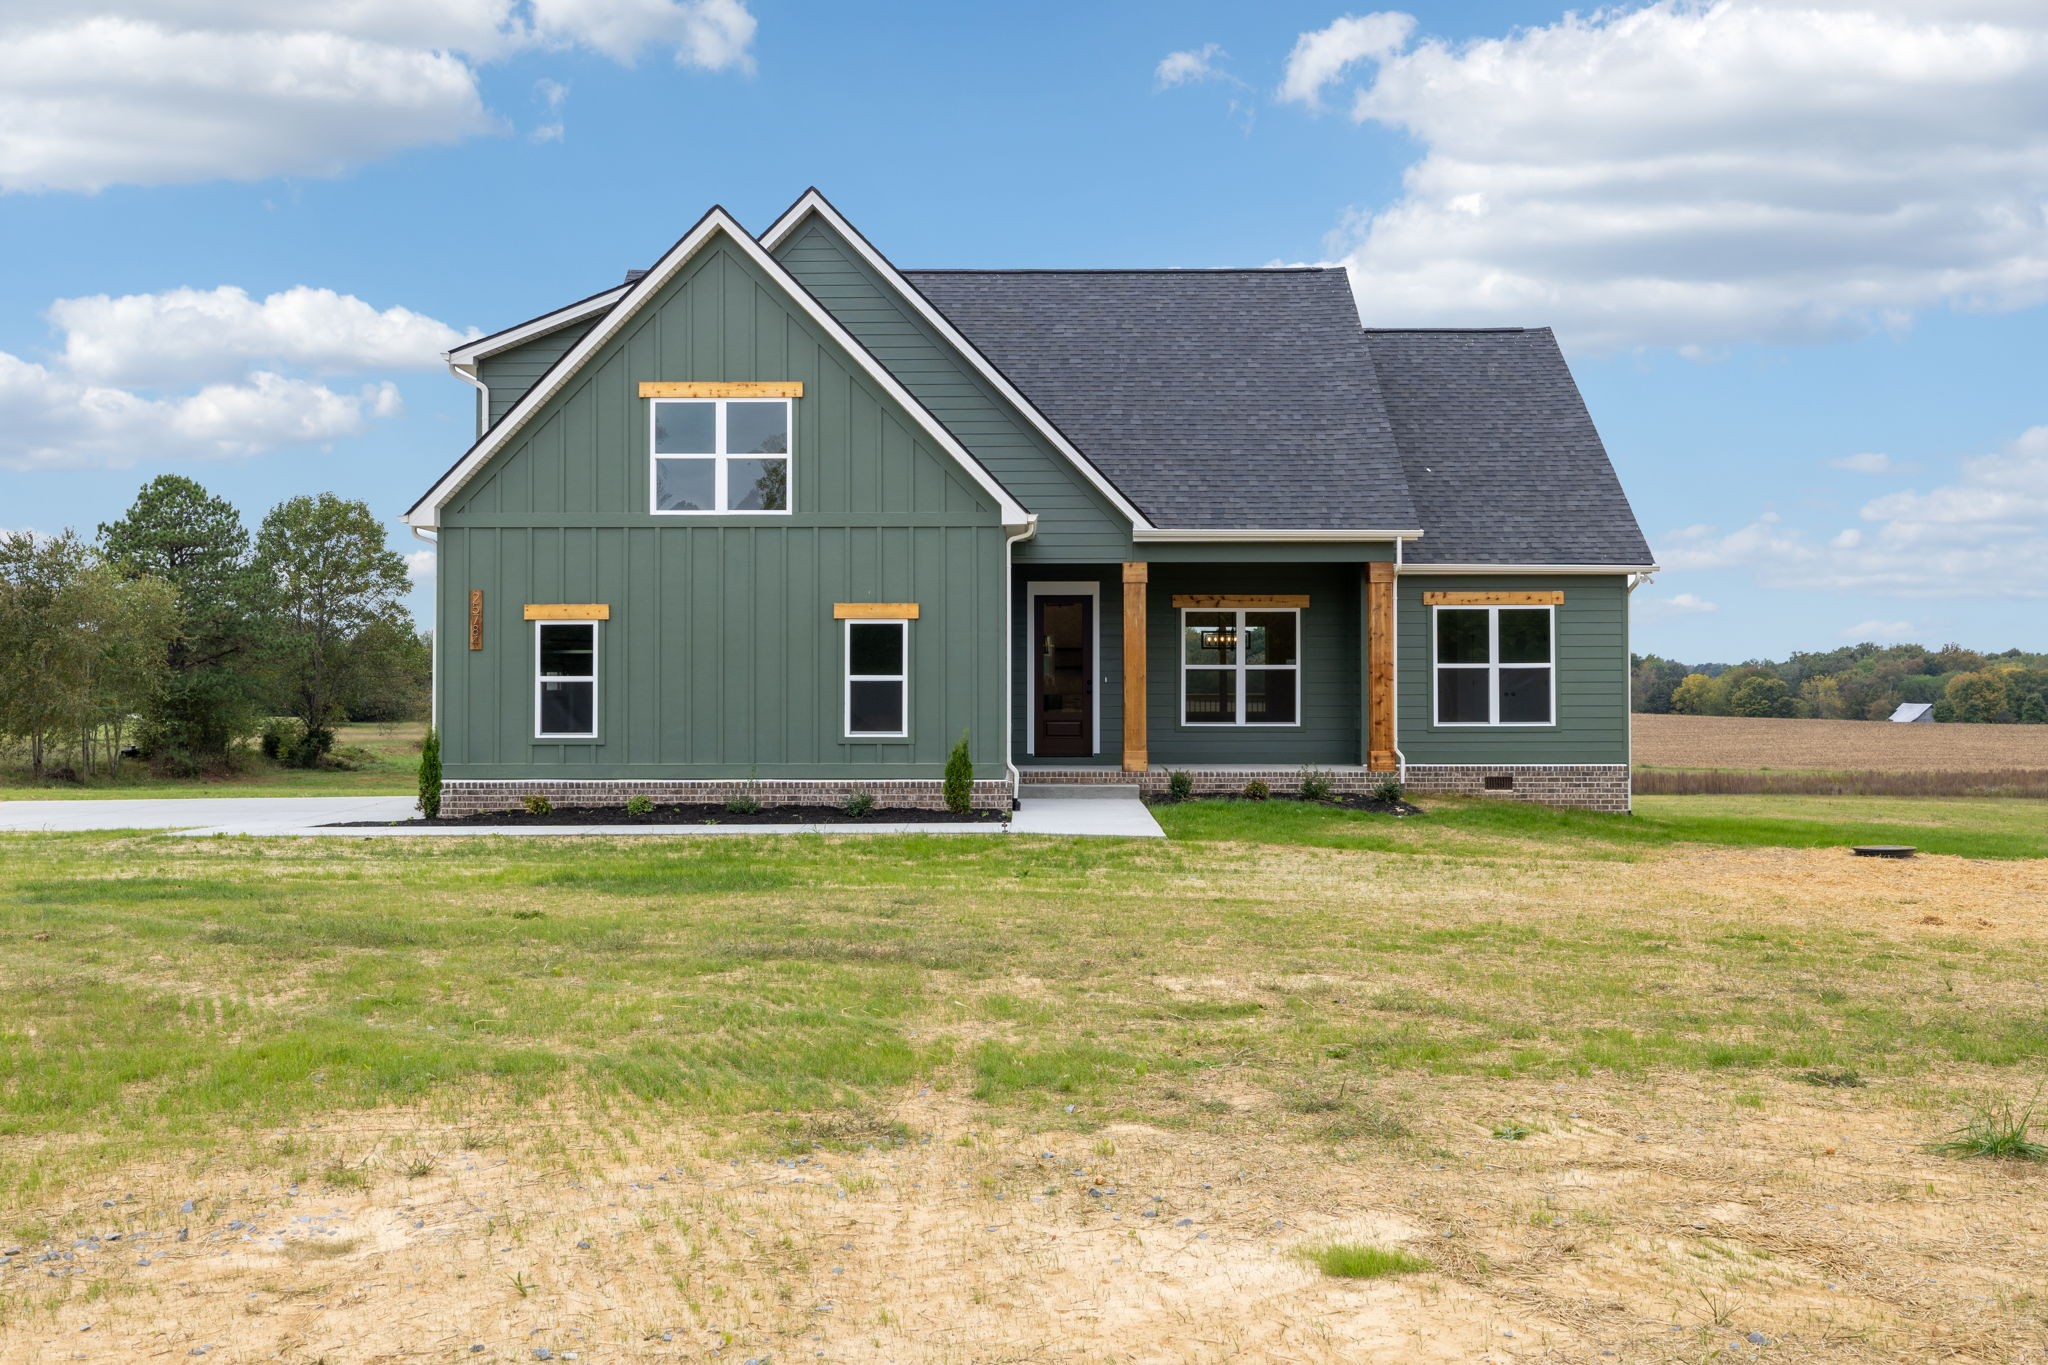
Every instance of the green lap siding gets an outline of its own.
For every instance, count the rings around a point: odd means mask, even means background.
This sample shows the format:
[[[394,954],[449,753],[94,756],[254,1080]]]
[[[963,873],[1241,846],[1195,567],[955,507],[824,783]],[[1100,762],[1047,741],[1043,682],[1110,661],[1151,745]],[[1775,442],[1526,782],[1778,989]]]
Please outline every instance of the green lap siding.
[[[1003,754],[1003,532],[993,500],[761,271],[731,246],[714,242],[587,363],[443,509],[439,537],[439,703],[448,778],[936,777],[961,730],[969,730],[980,775],[1000,774]],[[793,516],[654,516],[649,509],[648,403],[637,396],[641,381],[802,380],[806,390],[794,404]],[[917,602],[921,615],[910,627],[910,738],[848,741],[843,735],[843,623],[833,619],[834,602]],[[605,603],[612,616],[600,629],[599,734],[595,741],[534,738],[535,625],[522,619],[526,603]],[[484,591],[484,649],[466,648],[469,592]]]
[[[1625,575],[1487,575],[1401,576],[1398,585],[1398,743],[1410,764],[1615,764],[1629,761],[1628,660],[1628,589]],[[1556,724],[1538,727],[1440,727],[1432,724],[1434,680],[1431,655],[1431,610],[1422,599],[1429,591],[1513,591],[1561,589],[1566,600],[1555,610]]]
[[[1016,562],[1119,562],[1132,557],[1128,520],[1058,451],[872,270],[829,225],[814,217],[777,246],[777,259],[999,480],[1017,501],[1039,517],[1038,535],[1016,547]]]
[[[486,426],[493,425],[595,324],[593,320],[584,319],[540,336],[531,338],[517,346],[484,358],[477,363],[478,378],[486,387],[488,395],[488,413]]]

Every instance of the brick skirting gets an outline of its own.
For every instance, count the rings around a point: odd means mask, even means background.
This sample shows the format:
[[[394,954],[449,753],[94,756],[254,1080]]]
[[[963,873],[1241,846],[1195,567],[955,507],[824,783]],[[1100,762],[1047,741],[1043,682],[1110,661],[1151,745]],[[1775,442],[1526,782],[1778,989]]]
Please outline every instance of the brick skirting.
[[[1627,813],[1631,807],[1631,774],[1627,765],[1408,765],[1405,786],[1410,793],[1438,792],[1506,799],[1614,813]],[[1164,794],[1172,771],[1186,771],[1192,779],[1196,795],[1234,795],[1253,779],[1264,780],[1275,793],[1289,794],[1297,792],[1304,768],[1210,767],[1159,765],[1142,772],[1096,767],[1056,768],[1033,767],[1022,770],[1025,785],[1137,785],[1145,796]],[[1338,794],[1365,794],[1394,774],[1350,766],[1317,768]]]
[[[1631,809],[1631,769],[1626,765],[1408,765],[1407,786],[1412,793],[1437,792],[1513,800],[1611,813],[1628,813]]]
[[[944,810],[943,785],[939,779],[908,779],[873,781],[822,778],[795,780],[648,780],[632,779],[448,780],[443,783],[441,814],[452,817],[519,808],[526,795],[542,794],[556,807],[623,807],[632,796],[643,795],[657,803],[721,804],[749,792],[764,808],[809,805],[838,806],[857,790],[872,794],[878,811],[893,809]],[[973,809],[1009,811],[1013,795],[1007,780],[975,780],[970,800]]]

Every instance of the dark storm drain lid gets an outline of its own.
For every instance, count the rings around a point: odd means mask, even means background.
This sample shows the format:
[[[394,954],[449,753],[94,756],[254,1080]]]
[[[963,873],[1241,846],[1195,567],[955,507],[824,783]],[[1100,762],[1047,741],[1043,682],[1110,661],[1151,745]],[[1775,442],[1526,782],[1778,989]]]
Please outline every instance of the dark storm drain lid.
[[[1901,845],[1865,845],[1852,847],[1852,851],[1855,856],[1901,859],[1913,857],[1916,851],[1915,846]]]

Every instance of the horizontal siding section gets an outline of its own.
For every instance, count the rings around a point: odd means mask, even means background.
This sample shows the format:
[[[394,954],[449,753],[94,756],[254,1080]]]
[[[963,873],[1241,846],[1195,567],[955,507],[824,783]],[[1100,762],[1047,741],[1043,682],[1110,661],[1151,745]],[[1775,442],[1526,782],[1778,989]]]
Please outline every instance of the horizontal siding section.
[[[495,425],[570,348],[595,324],[595,320],[584,320],[530,339],[517,346],[478,361],[478,377],[488,390],[488,424]]]
[[[1038,535],[1016,547],[1017,562],[1102,562],[1129,559],[1129,523],[965,361],[920,318],[896,301],[892,290],[855,255],[829,226],[813,218],[777,248],[780,262],[960,440],[1021,505],[1039,515]]]
[[[1600,764],[1628,762],[1628,594],[1625,576],[1460,575],[1435,577],[1403,575],[1398,584],[1398,742],[1409,764]],[[1431,610],[1421,600],[1427,591],[1515,591],[1562,590],[1566,600],[1556,610],[1557,724],[1547,727],[1437,727],[1432,724]]]

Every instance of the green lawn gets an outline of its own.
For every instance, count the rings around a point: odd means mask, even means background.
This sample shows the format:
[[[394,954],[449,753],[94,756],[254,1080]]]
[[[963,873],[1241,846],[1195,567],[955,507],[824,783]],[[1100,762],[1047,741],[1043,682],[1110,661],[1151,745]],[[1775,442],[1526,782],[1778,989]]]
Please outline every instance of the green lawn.
[[[416,789],[420,744],[425,726],[419,722],[343,725],[337,731],[336,755],[350,765],[348,769],[331,768],[312,770],[279,767],[251,750],[242,758],[243,769],[223,778],[177,779],[153,776],[142,763],[128,762],[118,780],[99,777],[87,783],[37,781],[17,754],[0,764],[0,800],[22,800],[253,796],[363,796],[412,794]]]
[[[0,835],[0,1135],[60,1140],[0,1147],[0,1190],[19,1191],[146,1151],[245,1143],[252,1128],[391,1103],[649,1105],[759,1144],[889,1130],[888,1107],[911,1086],[953,1087],[1002,1117],[1085,1127],[1123,1116],[1168,1125],[1210,1121],[1218,1085],[1326,1135],[1381,1122],[1345,1098],[1370,1076],[1748,1075],[1830,1067],[1900,1077],[1989,1068],[2030,1086],[2048,1059],[2041,944],[2031,939],[1889,932],[1881,899],[1838,914],[1789,894],[1730,899],[1678,841],[1801,846],[1884,837],[2007,859],[2045,851],[2040,802],[1910,802],[1673,798],[1630,820],[1450,801],[1407,821],[1273,804],[1196,803],[1159,811],[1171,841],[1068,841],[926,836],[853,839],[316,841]]]

